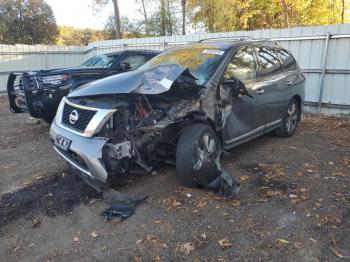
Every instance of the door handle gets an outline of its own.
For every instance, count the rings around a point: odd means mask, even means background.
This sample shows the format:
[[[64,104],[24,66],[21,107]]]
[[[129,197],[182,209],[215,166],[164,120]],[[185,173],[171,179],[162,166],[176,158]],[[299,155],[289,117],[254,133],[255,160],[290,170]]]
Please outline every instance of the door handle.
[[[263,94],[265,92],[264,89],[258,89],[256,92],[256,94]]]

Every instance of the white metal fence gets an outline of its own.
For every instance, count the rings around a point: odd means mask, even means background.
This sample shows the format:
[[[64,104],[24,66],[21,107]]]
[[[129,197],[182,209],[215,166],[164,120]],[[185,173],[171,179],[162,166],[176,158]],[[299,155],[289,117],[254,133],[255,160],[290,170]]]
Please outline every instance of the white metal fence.
[[[10,71],[20,71],[38,69],[45,69],[79,65],[86,59],[96,54],[128,49],[149,49],[164,50],[171,47],[206,38],[244,36],[251,36],[257,38],[270,38],[277,41],[293,53],[307,78],[306,87],[306,109],[313,111],[321,109],[321,112],[329,114],[350,112],[350,23],[341,25],[335,25],[312,27],[304,27],[270,30],[245,31],[177,36],[134,39],[111,40],[92,43],[85,47],[28,46],[0,46],[0,90],[5,90],[7,75]]]

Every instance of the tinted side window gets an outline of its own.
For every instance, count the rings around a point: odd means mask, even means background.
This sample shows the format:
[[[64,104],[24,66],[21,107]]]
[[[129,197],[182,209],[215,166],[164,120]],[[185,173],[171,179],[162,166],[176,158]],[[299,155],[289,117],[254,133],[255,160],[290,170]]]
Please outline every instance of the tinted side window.
[[[282,63],[282,66],[288,71],[292,71],[297,69],[297,67],[296,62],[294,58],[287,50],[283,49],[277,49],[276,51],[278,54]]]
[[[239,49],[232,59],[231,60],[227,67],[224,77],[225,80],[232,79],[234,76],[242,81],[244,81],[256,78],[256,67],[252,50],[250,47],[244,47],[240,49]]]
[[[137,69],[145,63],[148,59],[147,55],[137,54],[133,55],[130,55],[125,58],[121,63],[121,64],[126,62],[130,64],[131,70],[135,70]]]
[[[267,47],[255,47],[257,57],[260,67],[260,75],[264,76],[267,75],[280,73],[282,70],[278,56],[274,49]]]

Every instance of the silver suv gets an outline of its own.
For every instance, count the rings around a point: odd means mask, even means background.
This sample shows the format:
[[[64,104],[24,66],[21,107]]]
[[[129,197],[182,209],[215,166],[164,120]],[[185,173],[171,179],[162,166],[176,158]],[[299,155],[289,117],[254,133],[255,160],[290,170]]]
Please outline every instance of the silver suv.
[[[71,93],[61,101],[56,117],[51,127],[50,134],[55,149],[91,186],[105,185],[109,178],[127,172],[138,170],[152,171],[162,162],[167,160],[176,163],[176,171],[179,181],[186,186],[193,187],[208,185],[219,169],[222,150],[229,150],[242,143],[272,131],[279,136],[288,137],[293,135],[300,120],[304,98],[305,79],[291,53],[273,41],[236,38],[232,39],[216,40],[210,39],[170,49],[152,59],[136,71],[119,74],[90,83]]]

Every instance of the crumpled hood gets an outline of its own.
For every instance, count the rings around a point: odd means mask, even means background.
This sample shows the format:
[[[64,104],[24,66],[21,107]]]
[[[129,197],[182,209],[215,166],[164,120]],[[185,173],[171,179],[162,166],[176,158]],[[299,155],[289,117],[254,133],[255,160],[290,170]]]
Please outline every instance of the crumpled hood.
[[[170,65],[163,65],[147,69],[141,69],[116,75],[92,82],[89,83],[78,88],[69,94],[68,97],[79,97],[103,95],[134,93],[145,94],[159,94],[168,91],[176,80],[182,75],[189,77],[193,82],[196,78],[190,73],[188,69],[175,64]]]

